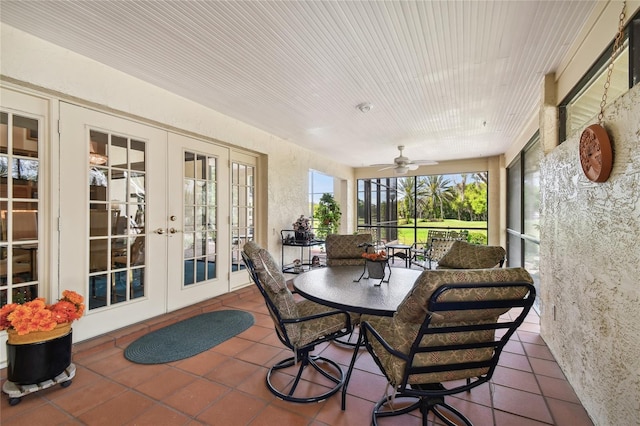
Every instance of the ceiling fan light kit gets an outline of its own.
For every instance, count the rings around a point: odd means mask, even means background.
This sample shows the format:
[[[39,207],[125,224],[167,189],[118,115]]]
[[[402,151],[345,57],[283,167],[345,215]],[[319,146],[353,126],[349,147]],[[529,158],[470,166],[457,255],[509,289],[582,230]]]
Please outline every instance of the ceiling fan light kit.
[[[394,162],[391,164],[375,164],[370,166],[383,166],[379,171],[393,169],[396,175],[403,175],[410,171],[416,170],[421,165],[433,165],[438,163],[430,160],[420,160],[412,161],[407,157],[403,155],[404,146],[401,145],[397,147],[400,152],[398,157],[394,158]]]

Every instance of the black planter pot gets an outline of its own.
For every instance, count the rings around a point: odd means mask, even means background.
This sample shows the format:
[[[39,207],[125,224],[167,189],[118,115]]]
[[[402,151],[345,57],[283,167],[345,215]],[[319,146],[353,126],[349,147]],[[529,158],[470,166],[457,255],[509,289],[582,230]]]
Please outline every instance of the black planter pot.
[[[301,232],[295,231],[295,241],[301,243],[308,241],[308,233],[306,232]]]
[[[42,342],[22,344],[11,344],[7,342],[7,379],[16,384],[37,384],[54,378],[63,372],[71,363],[72,343],[72,331],[58,338]]]

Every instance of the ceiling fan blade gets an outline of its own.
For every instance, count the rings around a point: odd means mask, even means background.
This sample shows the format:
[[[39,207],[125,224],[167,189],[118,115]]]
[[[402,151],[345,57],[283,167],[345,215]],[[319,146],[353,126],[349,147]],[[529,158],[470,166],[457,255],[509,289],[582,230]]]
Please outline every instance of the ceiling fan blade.
[[[412,161],[411,164],[420,165],[435,165],[439,163],[437,161],[427,160],[415,160],[417,161]]]
[[[396,167],[396,165],[390,165],[386,164],[388,165],[377,165],[380,166],[386,166],[380,169],[378,169],[378,171],[382,171],[392,169]]]

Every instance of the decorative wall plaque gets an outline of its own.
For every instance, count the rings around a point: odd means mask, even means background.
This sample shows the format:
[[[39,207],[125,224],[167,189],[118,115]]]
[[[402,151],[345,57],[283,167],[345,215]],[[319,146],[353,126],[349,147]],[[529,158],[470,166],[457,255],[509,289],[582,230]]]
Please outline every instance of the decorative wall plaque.
[[[580,156],[580,161],[583,171],[587,178],[594,182],[605,182],[608,178],[612,168],[613,158],[611,145],[609,137],[605,129],[600,124],[594,124],[587,127],[581,135],[579,148]]]

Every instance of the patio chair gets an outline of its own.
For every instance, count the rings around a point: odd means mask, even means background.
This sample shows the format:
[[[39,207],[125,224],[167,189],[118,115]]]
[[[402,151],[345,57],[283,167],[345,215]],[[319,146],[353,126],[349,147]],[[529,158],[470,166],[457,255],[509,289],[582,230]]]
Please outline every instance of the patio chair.
[[[337,363],[327,358],[311,354],[317,345],[349,334],[353,331],[349,314],[308,300],[296,300],[287,286],[283,275],[273,257],[264,249],[251,241],[246,243],[241,253],[252,280],[263,296],[275,326],[276,333],[280,341],[293,352],[293,356],[276,363],[267,372],[266,382],[269,390],[278,397],[286,401],[304,403],[319,402],[338,392],[344,381],[343,371]],[[310,396],[308,386],[299,386],[301,380],[317,383],[320,378],[324,382],[317,386],[321,391]],[[309,367],[316,371],[305,375]]]
[[[437,269],[479,269],[499,267],[503,267],[506,257],[506,252],[504,248],[500,246],[492,246],[468,243],[464,241],[454,241],[449,249],[438,261]]]
[[[427,425],[428,415],[431,411],[446,425],[472,424],[463,414],[445,402],[445,397],[472,389],[490,380],[498,363],[502,349],[527,315],[535,299],[535,290],[531,276],[522,268],[424,271],[393,317],[362,316],[360,344],[364,344],[394,390],[393,394],[385,396],[374,407],[372,415],[375,426],[379,417],[397,416],[419,409],[422,415],[422,424]],[[354,355],[347,376],[347,383],[355,361]],[[343,389],[343,410],[345,407],[345,393]]]
[[[327,266],[355,266],[364,265],[365,261],[362,255],[369,247],[373,247],[372,234],[366,233],[361,234],[328,234],[325,240],[326,254],[326,262]]]
[[[443,239],[447,238],[447,231],[441,230],[428,230],[427,237],[425,241],[418,241],[414,242],[410,250],[411,254],[411,263],[426,269],[426,267],[428,260],[428,255],[431,243],[434,238]]]

